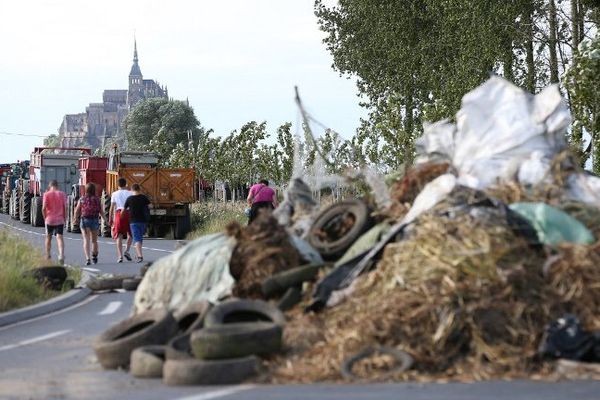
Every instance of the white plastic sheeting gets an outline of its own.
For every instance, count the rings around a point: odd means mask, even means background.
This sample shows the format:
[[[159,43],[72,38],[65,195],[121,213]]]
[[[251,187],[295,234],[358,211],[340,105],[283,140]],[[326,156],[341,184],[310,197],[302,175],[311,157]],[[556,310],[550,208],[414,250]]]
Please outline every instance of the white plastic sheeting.
[[[134,300],[134,314],[150,309],[165,308],[173,312],[180,310],[190,304],[202,300],[207,300],[212,303],[216,303],[220,299],[230,294],[235,282],[229,271],[229,261],[236,243],[235,239],[220,233],[205,236],[190,242],[184,247],[165,257],[155,261],[144,277],[137,290]]]

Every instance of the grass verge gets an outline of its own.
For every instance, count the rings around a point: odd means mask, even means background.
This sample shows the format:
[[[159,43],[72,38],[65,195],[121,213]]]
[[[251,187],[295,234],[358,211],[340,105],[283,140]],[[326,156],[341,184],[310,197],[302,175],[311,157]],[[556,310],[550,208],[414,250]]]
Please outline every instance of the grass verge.
[[[215,202],[207,201],[193,204],[191,210],[192,231],[188,234],[187,239],[194,239],[204,235],[224,231],[226,225],[233,221],[236,221],[243,225],[247,223],[247,218],[244,213],[244,209],[246,206],[246,202]]]
[[[42,253],[30,245],[28,242],[4,229],[0,230],[0,312],[2,312],[36,303],[50,298],[62,293],[54,291],[48,290],[39,285],[34,278],[24,273],[30,269],[44,265],[48,263],[43,257]],[[74,279],[77,283],[81,276],[80,271],[69,269],[68,278]]]

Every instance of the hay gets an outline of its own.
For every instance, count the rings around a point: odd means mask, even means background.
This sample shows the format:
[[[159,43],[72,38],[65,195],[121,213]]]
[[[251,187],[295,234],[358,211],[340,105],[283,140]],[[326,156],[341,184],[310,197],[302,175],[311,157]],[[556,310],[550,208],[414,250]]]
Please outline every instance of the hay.
[[[376,270],[358,280],[354,294],[345,302],[318,315],[302,316],[294,313],[284,335],[288,353],[271,361],[267,364],[270,374],[266,381],[277,383],[292,382],[300,383],[342,380],[339,372],[342,361],[367,345],[379,344],[397,347],[410,353],[416,360],[415,370],[388,377],[383,380],[444,381],[450,379],[464,381],[498,378],[534,376],[548,379],[553,369],[536,358],[536,351],[545,325],[567,311],[577,313],[586,329],[600,329],[600,321],[595,314],[600,306],[600,242],[593,246],[561,246],[549,263],[545,263],[545,255],[532,249],[525,239],[511,229],[502,215],[492,210],[486,219],[468,212],[450,217],[431,213],[421,217],[407,239],[388,245]],[[380,372],[388,367],[387,362],[375,359],[359,368],[369,381],[382,380]]]
[[[227,228],[228,235],[236,237],[237,244],[233,251],[230,262],[230,271],[236,282],[232,292],[235,297],[262,298],[261,285],[263,280],[279,272],[299,266],[300,257],[294,246],[290,243],[288,234],[285,230],[269,212],[262,212],[256,220],[248,226],[242,227],[237,223],[230,224]]]

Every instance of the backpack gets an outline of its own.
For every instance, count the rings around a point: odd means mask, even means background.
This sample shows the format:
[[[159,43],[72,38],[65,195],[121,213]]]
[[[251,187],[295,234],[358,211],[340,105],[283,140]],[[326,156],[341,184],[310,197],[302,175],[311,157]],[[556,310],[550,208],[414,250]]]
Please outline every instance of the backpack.
[[[101,210],[99,198],[96,196],[85,196],[80,199],[81,205],[81,215],[85,218],[94,218],[98,216]]]

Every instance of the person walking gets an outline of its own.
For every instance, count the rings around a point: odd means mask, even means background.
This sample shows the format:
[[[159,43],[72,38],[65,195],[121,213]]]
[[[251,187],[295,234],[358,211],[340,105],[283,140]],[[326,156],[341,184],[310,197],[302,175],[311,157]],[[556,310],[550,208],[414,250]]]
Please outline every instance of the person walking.
[[[59,190],[57,180],[51,180],[47,191],[43,194],[42,203],[42,214],[44,218],[46,232],[45,243],[46,259],[51,260],[51,247],[52,235],[56,236],[58,251],[58,261],[62,266],[64,263],[64,246],[63,233],[66,214],[67,216],[67,197],[65,193]]]
[[[140,264],[143,260],[142,247],[146,225],[149,221],[149,208],[151,204],[147,196],[141,193],[141,187],[138,183],[132,185],[132,195],[127,198],[125,204],[125,209],[129,211],[130,215],[130,228],[133,238],[133,243],[136,254],[136,262]]]
[[[80,220],[80,227],[83,239],[83,248],[86,259],[86,266],[92,263],[97,264],[98,260],[98,241],[99,219],[104,217],[101,211],[100,199],[96,194],[96,185],[92,183],[88,183],[85,188],[86,194],[80,198],[74,211],[73,220],[75,221]],[[91,261],[90,258],[90,244],[91,246]]]
[[[119,178],[117,182],[119,189],[111,194],[111,203],[109,211],[109,224],[112,228],[112,236],[116,243],[118,257],[117,262],[122,264],[124,256],[130,262],[132,259],[129,252],[132,242],[129,220],[129,214],[124,207],[127,199],[132,193],[126,189],[127,183],[125,178]],[[126,240],[126,248],[124,254],[122,246],[124,237]]]
[[[251,187],[247,198],[247,202],[250,208],[249,223],[250,224],[257,218],[260,209],[269,209],[271,210],[277,207],[277,203],[276,194],[274,190],[268,186],[269,184],[268,180],[263,179]]]

